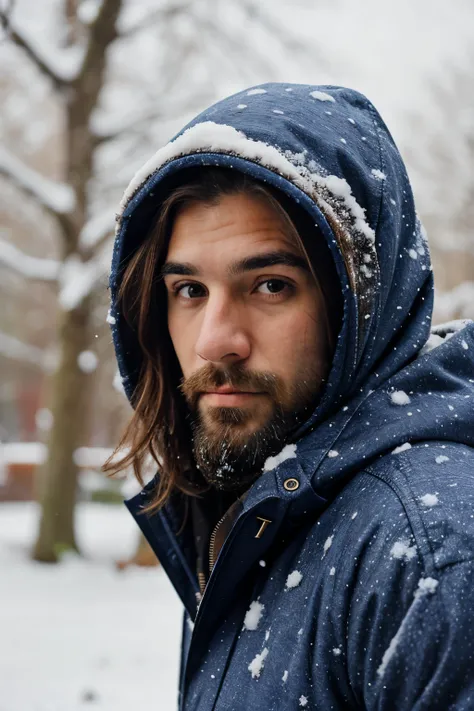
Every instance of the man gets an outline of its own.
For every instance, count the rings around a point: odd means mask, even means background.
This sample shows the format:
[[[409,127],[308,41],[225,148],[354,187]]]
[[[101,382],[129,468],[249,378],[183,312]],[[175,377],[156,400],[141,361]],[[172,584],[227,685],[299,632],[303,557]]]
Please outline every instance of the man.
[[[151,454],[159,473],[128,506],[180,595],[186,612],[180,681],[180,710],[217,711],[315,709],[474,709],[474,646],[471,623],[474,598],[474,326],[468,322],[430,334],[433,282],[428,250],[402,160],[382,119],[364,96],[345,88],[268,84],[225,99],[201,114],[153,157],[133,179],[121,206],[111,279],[113,336],[121,375],[135,412],[121,445],[126,448],[118,468],[132,464],[139,479]]]

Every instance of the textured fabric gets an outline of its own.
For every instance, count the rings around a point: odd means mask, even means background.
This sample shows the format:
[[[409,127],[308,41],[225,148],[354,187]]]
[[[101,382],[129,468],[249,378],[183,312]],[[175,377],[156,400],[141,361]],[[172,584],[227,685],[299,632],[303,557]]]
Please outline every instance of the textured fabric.
[[[406,172],[394,142],[375,108],[359,93],[338,87],[268,84],[223,100],[196,118],[136,176],[121,206],[111,279],[113,334],[119,365],[128,396],[132,396],[141,360],[135,337],[126,326],[115,301],[122,270],[146,232],[164,194],[189,166],[230,165],[278,188],[306,209],[327,241],[339,276],[344,316],[326,392],[312,416],[295,435],[296,455],[261,475],[249,491],[240,514],[222,547],[200,605],[192,533],[184,527],[173,503],[156,515],[144,516],[141,510],[156,482],[126,503],[161,561],[185,606],[179,704],[181,711],[378,709],[382,710],[474,709],[474,643],[472,635],[474,596],[474,325],[467,322],[446,327],[430,337],[433,285],[428,249],[416,212]],[[299,487],[289,492],[283,485],[288,478],[298,479]],[[271,521],[258,539],[262,518]]]

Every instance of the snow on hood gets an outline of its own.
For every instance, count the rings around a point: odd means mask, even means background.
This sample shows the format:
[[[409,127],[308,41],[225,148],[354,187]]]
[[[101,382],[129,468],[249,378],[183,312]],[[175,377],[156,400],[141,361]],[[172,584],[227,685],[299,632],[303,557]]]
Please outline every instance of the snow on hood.
[[[428,339],[433,301],[433,282],[426,238],[416,213],[413,198],[403,161],[388,130],[372,104],[360,93],[341,87],[269,83],[218,101],[189,123],[172,141],[158,151],[132,179],[120,206],[111,276],[111,324],[119,367],[127,395],[131,397],[137,381],[141,357],[135,337],[126,324],[115,301],[124,267],[147,233],[166,192],[167,182],[185,169],[201,165],[217,165],[240,170],[279,189],[305,209],[327,241],[339,278],[344,304],[344,317],[325,394],[309,425],[354,394],[376,372],[380,384],[409,362]]]

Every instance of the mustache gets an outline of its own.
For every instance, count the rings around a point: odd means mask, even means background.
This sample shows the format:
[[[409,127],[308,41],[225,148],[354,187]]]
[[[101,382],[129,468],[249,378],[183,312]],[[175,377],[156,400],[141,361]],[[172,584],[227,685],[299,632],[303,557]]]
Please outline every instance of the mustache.
[[[189,406],[195,409],[200,394],[213,388],[229,385],[243,391],[264,392],[275,400],[281,399],[284,386],[279,377],[272,373],[266,372],[251,371],[239,364],[228,366],[219,366],[209,363],[191,375],[187,378],[183,378],[181,383],[180,388]]]

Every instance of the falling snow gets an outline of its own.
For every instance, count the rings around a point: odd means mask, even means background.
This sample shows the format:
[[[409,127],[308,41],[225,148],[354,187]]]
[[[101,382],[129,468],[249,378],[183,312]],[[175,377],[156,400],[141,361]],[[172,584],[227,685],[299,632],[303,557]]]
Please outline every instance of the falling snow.
[[[78,356],[77,361],[80,370],[85,373],[89,374],[95,371],[98,365],[98,356],[93,352],[89,350],[81,352]]]

